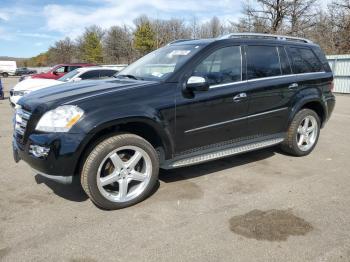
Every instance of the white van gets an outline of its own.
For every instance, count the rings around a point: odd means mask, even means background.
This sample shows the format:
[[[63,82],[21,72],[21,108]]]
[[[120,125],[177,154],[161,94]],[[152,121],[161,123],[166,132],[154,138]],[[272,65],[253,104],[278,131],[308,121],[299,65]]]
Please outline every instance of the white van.
[[[0,61],[0,75],[4,77],[8,77],[10,75],[15,75],[15,70],[16,72],[17,66],[16,61]]]

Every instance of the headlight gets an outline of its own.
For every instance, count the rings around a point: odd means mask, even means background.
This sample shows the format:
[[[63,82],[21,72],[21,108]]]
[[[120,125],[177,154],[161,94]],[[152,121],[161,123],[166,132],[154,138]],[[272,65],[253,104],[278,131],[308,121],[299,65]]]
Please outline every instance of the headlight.
[[[31,92],[32,91],[27,90],[25,91],[14,91],[14,95],[17,96],[23,96]]]
[[[50,132],[68,132],[79,120],[83,116],[84,112],[83,110],[76,106],[68,105],[64,105],[66,106],[61,106],[53,110],[47,112],[42,116],[37,125],[35,129],[39,131]]]

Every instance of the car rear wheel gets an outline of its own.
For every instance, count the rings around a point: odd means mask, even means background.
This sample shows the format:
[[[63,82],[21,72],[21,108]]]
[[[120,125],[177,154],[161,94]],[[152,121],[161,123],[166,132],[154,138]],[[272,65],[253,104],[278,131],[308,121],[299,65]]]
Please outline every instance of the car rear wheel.
[[[151,194],[158,181],[159,163],[158,157],[156,152],[152,145],[142,138],[132,134],[120,134],[106,139],[97,145],[91,152],[87,158],[82,169],[81,180],[82,185],[85,191],[93,202],[99,207],[110,210],[124,208],[135,204],[143,200]]]
[[[313,150],[317,144],[320,132],[320,119],[318,115],[315,111],[308,109],[303,109],[296,114],[292,122],[289,127],[286,140],[281,144],[281,149],[285,152],[297,156],[304,156],[310,154]]]
[[[9,75],[8,73],[4,72],[2,74],[3,77],[7,78]]]

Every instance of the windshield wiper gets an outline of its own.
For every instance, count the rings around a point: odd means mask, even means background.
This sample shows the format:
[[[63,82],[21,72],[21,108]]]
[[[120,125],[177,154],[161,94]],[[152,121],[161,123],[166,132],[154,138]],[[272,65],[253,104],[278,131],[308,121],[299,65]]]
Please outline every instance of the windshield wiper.
[[[139,78],[133,75],[127,74],[123,75],[117,75],[116,78],[121,77],[129,78],[137,80],[144,80],[141,78]]]

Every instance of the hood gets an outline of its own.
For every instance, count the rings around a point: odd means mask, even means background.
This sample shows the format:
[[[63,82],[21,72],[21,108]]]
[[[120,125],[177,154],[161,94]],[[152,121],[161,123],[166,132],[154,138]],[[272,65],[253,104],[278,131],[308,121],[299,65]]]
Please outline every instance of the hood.
[[[99,96],[107,95],[127,89],[151,85],[157,83],[153,81],[143,81],[127,79],[114,79],[110,80],[86,80],[79,82],[69,82],[59,85],[48,87],[38,91],[32,92],[21,98],[18,104],[32,111],[39,106],[43,109],[40,110],[47,110],[47,108],[55,107],[64,104],[77,104],[79,101],[89,99],[95,99]]]
[[[13,89],[15,91],[34,91],[43,88],[59,84],[62,84],[63,82],[51,79],[26,79],[16,84]]]

